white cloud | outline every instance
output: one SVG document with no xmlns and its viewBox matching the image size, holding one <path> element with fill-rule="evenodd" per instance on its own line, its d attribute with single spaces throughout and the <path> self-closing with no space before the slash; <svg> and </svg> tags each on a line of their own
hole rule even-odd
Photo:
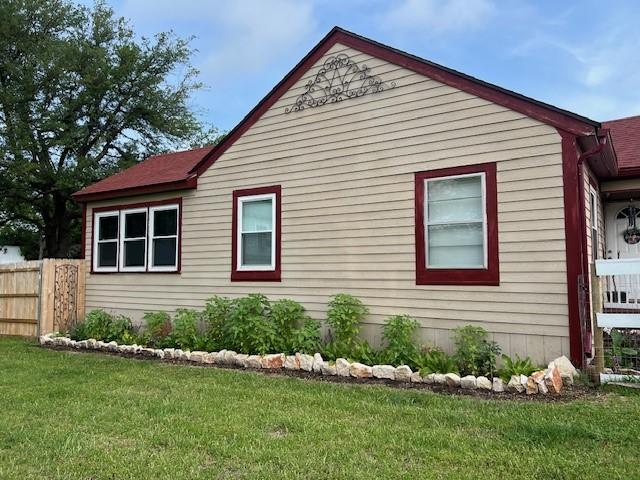
<svg viewBox="0 0 640 480">
<path fill-rule="evenodd" d="M 487 21 L 494 11 L 493 5 L 487 0 L 406 0 L 398 2 L 383 15 L 386 29 L 403 29 L 420 30 L 427 33 L 440 33 L 463 30 L 480 26 Z"/>
</svg>

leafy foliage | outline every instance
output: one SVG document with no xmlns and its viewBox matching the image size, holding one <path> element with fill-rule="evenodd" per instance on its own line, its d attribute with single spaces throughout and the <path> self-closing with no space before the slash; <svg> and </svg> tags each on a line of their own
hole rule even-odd
<svg viewBox="0 0 640 480">
<path fill-rule="evenodd" d="M 263 294 L 251 294 L 235 301 L 224 326 L 224 343 L 226 347 L 237 351 L 249 354 L 265 354 L 273 351 L 273 347 L 278 343 L 275 326 L 270 320 L 271 307 L 269 301 Z"/>
<path fill-rule="evenodd" d="M 512 375 L 525 375 L 527 377 L 537 370 L 530 357 L 522 358 L 517 354 L 515 354 L 515 359 L 503 353 L 502 358 L 504 367 L 500 371 L 500 376 L 506 383 L 511 379 Z"/>
<path fill-rule="evenodd" d="M 209 345 L 210 349 L 215 350 L 224 348 L 225 323 L 235 305 L 234 301 L 226 297 L 214 296 L 207 300 L 204 310 L 202 314 L 202 319 L 205 325 L 205 330 L 203 334 L 205 338 L 205 342 Z"/>
<path fill-rule="evenodd" d="M 486 331 L 481 327 L 468 325 L 454 330 L 454 340 L 457 350 L 456 357 L 459 370 L 462 375 L 483 375 L 492 376 L 496 370 L 496 358 L 500 353 L 501 350 L 497 343 L 487 339 L 488 335 Z"/>
<path fill-rule="evenodd" d="M 319 350 L 320 340 L 320 323 L 310 318 L 306 313 L 304 308 L 300 303 L 290 299 L 281 299 L 272 304 L 271 309 L 271 317 L 274 325 L 276 336 L 276 341 L 275 350 L 287 353 L 303 352 L 304 353 L 314 353 Z"/>
<path fill-rule="evenodd" d="M 190 100 L 192 93 L 202 88 L 191 62 L 193 53 L 189 39 L 178 38 L 172 32 L 160 33 L 151 38 L 137 36 L 125 19 L 116 17 L 112 9 L 100 0 L 91 8 L 69 0 L 16 0 L 0 2 L 0 17 L 3 21 L 0 39 L 0 196 L 0 224 L 11 228 L 0 233 L 28 240 L 27 258 L 37 256 L 39 239 L 44 239 L 44 256 L 65 257 L 79 254 L 81 208 L 69 195 L 84 186 L 133 164 L 149 155 L 190 145 L 216 142 L 220 133 L 201 125 L 193 111 Z"/>
<path fill-rule="evenodd" d="M 129 339 L 133 338 L 133 327 L 130 319 L 120 315 L 114 316 L 100 309 L 89 312 L 86 316 L 84 323 L 76 327 L 71 334 L 73 338 L 82 335 L 86 338 L 92 338 L 108 342 L 112 341 L 121 342 L 125 339 Z"/>
<path fill-rule="evenodd" d="M 325 349 L 325 353 L 329 358 L 334 359 L 338 357 L 343 357 L 359 359 L 363 356 L 371 355 L 371 348 L 367 345 L 359 338 L 360 324 L 363 319 L 368 313 L 368 309 L 360 300 L 349 294 L 336 294 L 330 299 L 327 315 L 327 322 L 330 327 L 331 340 Z"/>
<path fill-rule="evenodd" d="M 148 312 L 143 315 L 144 331 L 143 338 L 145 343 L 156 348 L 164 348 L 168 346 L 170 342 L 168 340 L 172 332 L 173 326 L 169 314 L 165 312 L 161 311 L 159 312 Z"/>
<path fill-rule="evenodd" d="M 432 348 L 421 352 L 417 357 L 415 363 L 421 374 L 424 375 L 434 373 L 446 374 L 447 373 L 458 373 L 458 367 L 456 358 L 448 355 L 440 349 L 436 348 Z"/>
<path fill-rule="evenodd" d="M 191 309 L 177 309 L 173 321 L 173 330 L 171 334 L 171 342 L 177 347 L 184 350 L 197 350 L 204 344 L 203 340 L 198 330 L 198 323 L 201 315 L 195 310 Z"/>
<path fill-rule="evenodd" d="M 381 358 L 384 363 L 395 365 L 413 365 L 419 350 L 418 346 L 415 342 L 415 338 L 419 323 L 414 319 L 407 315 L 397 315 L 389 318 L 385 323 L 383 330 L 383 339 L 386 345 L 381 354 Z"/>
</svg>

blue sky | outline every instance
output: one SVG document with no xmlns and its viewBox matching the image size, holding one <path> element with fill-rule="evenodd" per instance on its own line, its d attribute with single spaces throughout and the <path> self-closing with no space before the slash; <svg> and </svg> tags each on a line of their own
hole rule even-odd
<svg viewBox="0 0 640 480">
<path fill-rule="evenodd" d="M 193 59 L 207 88 L 193 97 L 193 105 L 204 120 L 224 130 L 230 129 L 335 25 L 504 87 L 600 121 L 640 114 L 640 1 L 579 1 L 407 0 L 386 1 L 378 0 L 152 0 L 107 0 L 116 13 L 129 19 L 136 33 L 148 36 L 160 31 L 172 30 L 182 37 L 194 35 L 193 45 L 198 51 Z"/>
</svg>

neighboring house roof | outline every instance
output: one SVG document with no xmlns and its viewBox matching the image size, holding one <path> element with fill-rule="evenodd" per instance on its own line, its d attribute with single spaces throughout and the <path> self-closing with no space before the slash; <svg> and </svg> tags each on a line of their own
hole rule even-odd
<svg viewBox="0 0 640 480">
<path fill-rule="evenodd" d="M 197 187 L 196 178 L 190 171 L 196 165 L 212 150 L 213 146 L 207 146 L 201 148 L 158 155 L 153 156 L 123 171 L 108 177 L 96 183 L 92 184 L 73 194 L 76 199 L 86 201 L 158 191 L 166 191 Z"/>
<path fill-rule="evenodd" d="M 426 76 L 440 82 L 524 114 L 545 123 L 576 135 L 591 135 L 600 127 L 599 123 L 585 117 L 483 81 L 462 73 L 363 37 L 335 26 L 248 114 L 243 119 L 220 143 L 202 155 L 201 159 L 194 164 L 188 172 L 196 177 L 203 173 L 243 134 L 293 85 L 336 43 L 347 46 Z M 95 186 L 102 184 L 99 191 L 103 198 L 116 197 L 137 193 L 149 193 L 148 188 L 137 173 L 133 170 L 136 166 L 117 174 L 121 178 L 114 183 L 116 190 L 109 190 L 108 178 L 84 189 L 74 195 L 77 200 L 83 201 L 94 200 L 90 194 Z M 129 182 L 127 178 L 132 172 L 140 179 Z M 132 186 L 120 190 L 120 185 L 126 183 Z M 153 185 L 162 185 L 168 183 L 160 180 Z M 189 152 L 180 152 L 176 155 L 184 155 Z M 144 165 L 148 160 L 139 165 Z"/>
<path fill-rule="evenodd" d="M 640 115 L 631 117 L 612 120 L 603 123 L 603 127 L 609 129 L 617 159 L 619 172 L 620 175 L 637 174 L 640 170 Z"/>
</svg>

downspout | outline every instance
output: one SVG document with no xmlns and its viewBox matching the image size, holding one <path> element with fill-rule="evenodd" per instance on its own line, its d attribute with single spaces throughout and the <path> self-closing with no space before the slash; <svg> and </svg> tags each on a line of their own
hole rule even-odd
<svg viewBox="0 0 640 480">
<path fill-rule="evenodd" d="M 589 273 L 588 254 L 586 240 L 586 233 L 587 229 L 585 207 L 586 209 L 585 196 L 585 169 L 584 162 L 591 157 L 601 152 L 606 144 L 606 136 L 599 136 L 596 129 L 596 136 L 598 140 L 598 144 L 593 148 L 581 154 L 578 159 L 577 169 L 578 177 L 578 191 L 580 207 L 581 212 L 580 217 L 582 245 L 582 271 L 583 277 Z M 593 355 L 591 347 L 592 339 L 590 335 L 587 339 L 583 338 L 583 352 L 589 352 Z M 591 321 L 591 306 L 590 302 L 585 302 L 585 313 L 587 318 Z M 584 282 L 585 288 L 585 295 L 589 297 L 591 288 L 591 278 Z"/>
</svg>

